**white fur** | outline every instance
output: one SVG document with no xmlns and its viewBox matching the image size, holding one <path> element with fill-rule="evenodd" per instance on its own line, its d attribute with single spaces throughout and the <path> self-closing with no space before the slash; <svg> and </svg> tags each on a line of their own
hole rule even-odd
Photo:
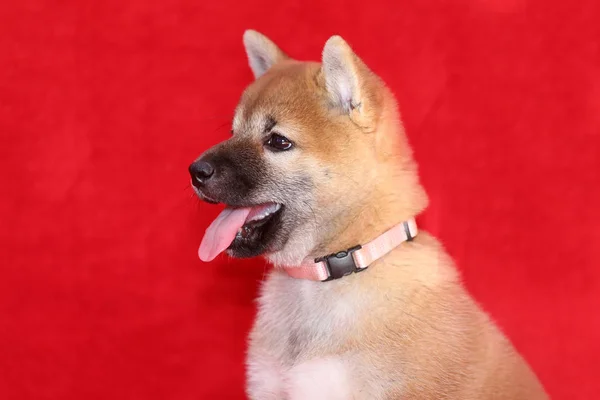
<svg viewBox="0 0 600 400">
<path fill-rule="evenodd" d="M 286 385 L 287 399 L 292 400 L 347 400 L 352 398 L 352 380 L 347 367 L 343 361 L 337 358 L 322 358 L 308 361 L 300 364 L 292 368 L 288 373 Z"/>
<path fill-rule="evenodd" d="M 316 244 L 316 227 L 303 225 L 292 232 L 289 239 L 282 250 L 267 255 L 266 258 L 272 264 L 276 266 L 281 266 L 300 265 L 307 257 L 314 248 Z"/>
<path fill-rule="evenodd" d="M 360 101 L 359 87 L 357 74 L 353 63 L 349 62 L 354 55 L 345 41 L 340 36 L 334 36 L 327 41 L 323 51 L 322 62 L 327 89 L 333 102 L 337 105 L 348 111 L 358 106 Z"/>
<path fill-rule="evenodd" d="M 346 400 L 352 398 L 352 380 L 350 369 L 342 359 L 333 357 L 325 358 L 318 358 L 307 361 L 286 369 L 281 366 L 274 360 L 267 357 L 255 357 L 248 365 L 248 394 L 251 399 L 272 400 Z"/>
<path fill-rule="evenodd" d="M 247 373 L 248 379 L 247 386 L 248 396 L 252 399 L 271 400 L 276 400 L 284 398 L 284 371 L 280 364 L 273 358 L 266 355 L 258 355 L 248 360 Z"/>
<path fill-rule="evenodd" d="M 351 290 L 345 291 L 346 282 L 342 280 L 330 282 L 326 285 L 316 282 L 289 278 L 285 273 L 276 270 L 271 273 L 262 287 L 257 318 L 251 337 L 247 366 L 247 389 L 250 400 L 345 399 L 380 399 L 385 391 L 381 381 L 375 378 L 379 371 L 376 366 L 366 369 L 352 369 L 361 364 L 360 355 L 347 351 L 340 351 L 337 346 L 346 343 L 364 313 L 370 312 L 366 305 L 370 303 L 369 295 L 358 296 Z M 326 350 L 338 354 L 328 356 Z M 292 340 L 299 341 L 290 345 Z"/>
<path fill-rule="evenodd" d="M 276 63 L 286 58 L 285 54 L 269 39 L 256 31 L 249 30 L 244 33 L 243 40 L 246 50 L 250 66 L 255 78 L 259 78 L 261 76 Z"/>
</svg>

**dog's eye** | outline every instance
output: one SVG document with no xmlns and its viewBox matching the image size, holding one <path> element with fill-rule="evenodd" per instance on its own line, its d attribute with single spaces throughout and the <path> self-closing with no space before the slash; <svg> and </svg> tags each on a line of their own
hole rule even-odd
<svg viewBox="0 0 600 400">
<path fill-rule="evenodd" d="M 274 151 L 285 151 L 290 149 L 294 146 L 292 142 L 286 138 L 278 134 L 274 133 L 269 138 L 264 144 Z"/>
</svg>

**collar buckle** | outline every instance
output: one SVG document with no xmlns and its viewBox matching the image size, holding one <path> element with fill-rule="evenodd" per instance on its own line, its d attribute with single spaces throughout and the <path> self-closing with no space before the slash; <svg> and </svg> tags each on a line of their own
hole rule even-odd
<svg viewBox="0 0 600 400">
<path fill-rule="evenodd" d="M 359 268 L 356 263 L 352 253 L 363 248 L 359 245 L 346 250 L 315 259 L 316 264 L 317 263 L 323 262 L 328 273 L 328 278 L 321 281 L 324 282 L 341 278 L 356 272 L 360 272 L 368 268 L 367 267 Z"/>
</svg>

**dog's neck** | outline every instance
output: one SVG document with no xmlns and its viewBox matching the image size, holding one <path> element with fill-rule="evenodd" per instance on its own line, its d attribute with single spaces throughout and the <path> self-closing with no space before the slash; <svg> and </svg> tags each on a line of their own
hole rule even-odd
<svg viewBox="0 0 600 400">
<path fill-rule="evenodd" d="M 374 190 L 370 201 L 359 205 L 354 209 L 339 215 L 331 225 L 336 227 L 324 237 L 320 244 L 311 252 L 310 257 L 317 257 L 341 251 L 370 242 L 394 226 L 414 218 L 422 212 L 427 204 L 427 200 L 424 190 L 415 180 L 411 185 L 397 182 L 397 187 L 405 189 L 400 193 L 393 193 L 388 190 L 384 193 L 376 189 Z"/>
<path fill-rule="evenodd" d="M 418 228 L 414 219 L 410 219 L 387 230 L 382 234 L 373 240 L 367 243 L 312 260 L 308 259 L 299 266 L 282 267 L 291 278 L 325 282 L 339 279 L 351 274 L 364 271 L 377 261 L 405 242 L 413 240 L 418 233 Z"/>
<path fill-rule="evenodd" d="M 427 204 L 427 198 L 414 173 L 406 173 L 394 178 L 395 185 L 383 185 L 384 179 L 379 180 L 379 185 L 369 191 L 370 195 L 365 201 L 355 204 L 351 207 L 346 208 L 326 221 L 321 221 L 319 225 L 311 227 L 308 231 L 313 233 L 280 252 L 267 255 L 267 260 L 277 267 L 291 267 L 298 266 L 315 259 L 369 243 L 383 234 L 389 229 L 418 216 L 425 208 Z M 402 188 L 394 192 L 390 187 Z M 298 235 L 307 235 L 300 230 Z M 298 246 L 303 243 L 310 246 Z"/>
<path fill-rule="evenodd" d="M 418 216 L 428 205 L 428 198 L 419 181 L 417 166 L 413 158 L 412 151 L 401 123 L 394 98 L 388 92 L 377 132 L 376 154 L 379 158 L 376 167 L 372 168 L 374 174 L 364 188 L 360 188 L 367 196 L 359 196 L 360 201 L 343 210 L 330 221 L 331 231 L 327 232 L 311 254 L 316 257 L 340 251 L 369 242 L 393 226 Z"/>
</svg>

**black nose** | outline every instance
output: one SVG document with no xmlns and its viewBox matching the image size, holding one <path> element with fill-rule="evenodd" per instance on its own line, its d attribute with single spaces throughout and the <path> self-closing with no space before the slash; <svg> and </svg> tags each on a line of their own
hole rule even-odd
<svg viewBox="0 0 600 400">
<path fill-rule="evenodd" d="M 193 163 L 189 166 L 189 170 L 192 180 L 192 182 L 195 186 L 202 185 L 212 177 L 214 173 L 214 168 L 212 164 L 206 161 L 198 160 Z"/>
</svg>

